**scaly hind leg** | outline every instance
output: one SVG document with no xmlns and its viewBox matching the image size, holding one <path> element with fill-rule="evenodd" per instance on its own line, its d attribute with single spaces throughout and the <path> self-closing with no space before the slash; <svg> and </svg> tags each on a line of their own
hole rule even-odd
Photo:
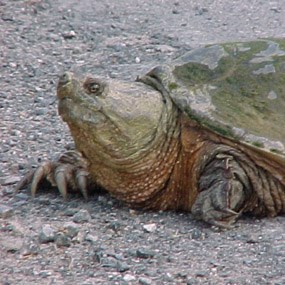
<svg viewBox="0 0 285 285">
<path fill-rule="evenodd" d="M 217 226 L 229 228 L 238 218 L 242 214 L 247 197 L 251 190 L 251 186 L 248 177 L 238 161 L 236 161 L 234 156 L 228 153 L 219 153 L 206 165 L 199 179 L 199 193 L 191 211 L 195 217 Z"/>
</svg>

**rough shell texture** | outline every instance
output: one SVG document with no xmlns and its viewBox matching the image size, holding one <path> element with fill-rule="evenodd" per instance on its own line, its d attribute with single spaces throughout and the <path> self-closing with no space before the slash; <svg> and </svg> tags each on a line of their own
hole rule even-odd
<svg viewBox="0 0 285 285">
<path fill-rule="evenodd" d="M 203 125 L 222 135 L 266 151 L 268 155 L 285 161 L 285 130 L 284 126 L 285 118 L 285 39 L 264 40 L 212 45 L 190 51 L 170 64 L 157 67 L 147 74 L 159 79 L 171 95 L 173 101 L 191 117 Z"/>
</svg>

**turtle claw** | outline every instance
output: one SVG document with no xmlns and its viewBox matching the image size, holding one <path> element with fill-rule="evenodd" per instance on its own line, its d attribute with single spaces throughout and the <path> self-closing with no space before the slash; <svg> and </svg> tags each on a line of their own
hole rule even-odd
<svg viewBox="0 0 285 285">
<path fill-rule="evenodd" d="M 213 215 L 213 211 L 209 216 L 207 220 L 207 218 L 204 219 L 210 224 L 211 224 L 220 228 L 231 229 L 234 227 L 233 225 L 241 214 L 231 210 L 232 209 L 226 209 L 222 211 L 214 214 Z"/>
<path fill-rule="evenodd" d="M 207 222 L 212 225 L 221 229 L 233 229 L 234 227 L 232 223 L 229 223 L 225 221 L 221 221 L 211 220 Z"/>
<path fill-rule="evenodd" d="M 21 189 L 26 188 L 24 187 L 32 182 L 34 176 L 35 170 L 30 170 L 16 185 L 14 192 L 14 197 Z"/>
<path fill-rule="evenodd" d="M 31 194 L 34 198 L 38 190 L 42 181 L 45 180 L 49 182 L 52 186 L 57 187 L 64 200 L 67 200 L 68 190 L 73 190 L 81 192 L 85 200 L 88 200 L 88 190 L 90 182 L 89 173 L 85 168 L 85 164 L 80 165 L 80 162 L 83 161 L 81 154 L 74 152 L 69 152 L 60 157 L 58 161 L 56 162 L 47 161 L 41 165 L 36 169 L 29 172 L 16 186 L 15 190 L 15 194 L 28 185 L 31 184 Z"/>
<path fill-rule="evenodd" d="M 231 215 L 234 215 L 239 216 L 240 214 L 240 213 L 228 208 L 227 207 L 224 211 L 226 212 L 224 213 L 227 213 Z"/>
<path fill-rule="evenodd" d="M 58 167 L 55 172 L 54 177 L 56 185 L 64 200 L 67 200 L 67 187 L 68 173 L 64 168 L 60 167 Z"/>
<path fill-rule="evenodd" d="M 88 180 L 87 182 L 88 172 L 83 170 L 79 170 L 78 172 L 77 170 L 76 178 L 77 184 L 79 188 L 79 189 L 83 196 L 85 200 L 88 200 L 88 193 L 87 188 Z"/>
<path fill-rule="evenodd" d="M 35 170 L 33 176 L 32 175 L 31 194 L 34 199 L 37 190 L 41 181 L 49 175 L 52 170 L 52 166 L 51 162 L 45 162 Z M 22 185 L 25 186 L 27 185 Z M 48 178 L 47 180 L 49 180 Z"/>
</svg>

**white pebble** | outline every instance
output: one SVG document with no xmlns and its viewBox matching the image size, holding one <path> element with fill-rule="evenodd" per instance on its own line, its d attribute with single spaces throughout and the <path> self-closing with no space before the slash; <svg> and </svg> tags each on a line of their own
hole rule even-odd
<svg viewBox="0 0 285 285">
<path fill-rule="evenodd" d="M 157 227 L 155 223 L 151 223 L 153 224 L 146 224 L 143 226 L 144 230 L 148 232 L 152 232 L 156 231 Z"/>
<path fill-rule="evenodd" d="M 136 280 L 135 276 L 128 274 L 126 274 L 123 278 L 124 281 L 128 282 L 135 281 Z"/>
</svg>

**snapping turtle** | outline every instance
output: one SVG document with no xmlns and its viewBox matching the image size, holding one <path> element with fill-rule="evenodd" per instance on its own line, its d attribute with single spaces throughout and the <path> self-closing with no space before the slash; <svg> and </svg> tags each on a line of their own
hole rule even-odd
<svg viewBox="0 0 285 285">
<path fill-rule="evenodd" d="M 86 199 L 91 185 L 99 185 L 107 190 L 113 196 L 124 201 L 133 207 L 147 209 L 190 211 L 196 217 L 212 224 L 220 226 L 229 226 L 243 213 L 250 213 L 260 216 L 274 216 L 285 212 L 285 39 L 269 39 L 246 42 L 211 45 L 192 50 L 171 63 L 156 67 L 135 82 L 127 82 L 90 76 L 78 76 L 67 72 L 60 77 L 57 89 L 57 95 L 59 102 L 59 114 L 68 125 L 75 142 L 76 150 L 67 152 L 55 162 L 47 162 L 25 177 L 17 187 L 16 191 L 32 181 L 31 191 L 34 196 L 40 181 L 45 178 L 58 187 L 62 195 L 66 198 L 67 188 L 80 190 Z"/>
</svg>

